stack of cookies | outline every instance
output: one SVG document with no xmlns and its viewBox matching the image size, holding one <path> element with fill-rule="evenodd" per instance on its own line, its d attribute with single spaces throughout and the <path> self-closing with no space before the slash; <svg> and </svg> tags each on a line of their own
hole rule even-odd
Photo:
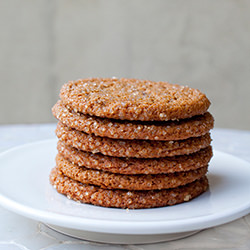
<svg viewBox="0 0 250 250">
<path fill-rule="evenodd" d="M 51 183 L 59 193 L 65 194 L 69 198 L 81 202 L 107 207 L 130 208 L 148 208 L 172 205 L 188 201 L 200 195 L 208 189 L 208 181 L 206 177 L 209 162 L 212 156 L 211 140 L 209 132 L 213 127 L 214 119 L 208 111 L 210 103 L 206 96 L 198 90 L 187 87 L 161 82 L 155 82 L 135 79 L 99 78 L 90 78 L 69 82 L 62 87 L 59 100 L 52 109 L 54 116 L 59 120 L 56 131 L 58 139 L 56 163 L 56 167 L 51 171 L 50 178 Z"/>
</svg>

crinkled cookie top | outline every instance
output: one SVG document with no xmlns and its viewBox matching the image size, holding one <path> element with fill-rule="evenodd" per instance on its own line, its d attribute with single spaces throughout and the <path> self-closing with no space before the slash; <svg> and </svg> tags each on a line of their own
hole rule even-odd
<svg viewBox="0 0 250 250">
<path fill-rule="evenodd" d="M 71 81 L 63 85 L 60 96 L 64 104 L 67 105 L 76 112 L 101 117 L 124 120 L 161 121 L 174 120 L 188 118 L 197 115 L 204 114 L 210 106 L 210 102 L 206 95 L 195 89 L 165 82 L 156 82 L 144 80 L 119 78 L 90 78 Z"/>
</svg>

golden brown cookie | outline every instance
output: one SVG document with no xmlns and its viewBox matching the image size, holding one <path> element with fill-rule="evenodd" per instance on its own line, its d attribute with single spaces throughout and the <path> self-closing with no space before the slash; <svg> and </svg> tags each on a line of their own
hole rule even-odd
<svg viewBox="0 0 250 250">
<path fill-rule="evenodd" d="M 53 168 L 50 175 L 50 182 L 58 192 L 64 194 L 70 199 L 71 199 L 85 203 L 89 203 L 100 206 L 107 207 L 127 208 L 131 209 L 159 207 L 177 204 L 188 201 L 198 196 L 204 192 L 208 189 L 208 181 L 205 176 L 198 180 L 187 185 L 171 189 L 156 190 L 144 191 L 135 191 L 121 190 L 115 189 L 113 190 L 105 189 L 92 185 L 83 184 L 77 181 L 72 180 L 61 173 L 57 168 Z"/>
<path fill-rule="evenodd" d="M 120 78 L 122 79 L 110 78 L 90 78 L 74 81 L 70 81 L 61 88 L 60 96 L 64 104 L 68 105 L 69 107 L 77 112 L 100 117 L 124 120 L 159 121 L 174 120 L 188 118 L 198 115 L 204 114 L 210 106 L 210 102 L 205 95 L 198 90 L 187 87 L 172 84 L 165 82 L 156 82 L 144 80 L 130 79 Z"/>
<path fill-rule="evenodd" d="M 94 134 L 97 136 L 113 138 L 126 139 L 170 140 L 180 140 L 192 137 L 198 137 L 207 133 L 213 128 L 214 120 L 211 114 L 207 112 L 203 115 L 196 116 L 188 119 L 183 119 L 178 121 L 144 122 L 107 119 L 76 113 L 72 110 L 70 110 L 59 100 L 52 109 L 53 115 L 60 121 L 67 126 L 89 134 Z"/>
<path fill-rule="evenodd" d="M 210 146 L 195 153 L 188 155 L 175 156 L 171 157 L 157 158 L 150 159 L 150 158 L 145 159 L 143 158 L 132 158 L 116 157 L 106 156 L 99 153 L 95 154 L 77 149 L 67 145 L 60 141 L 58 141 L 57 148 L 59 153 L 66 159 L 79 166 L 84 166 L 88 168 L 106 171 L 114 173 L 127 174 L 152 174 L 171 173 L 176 172 L 193 170 L 202 167 L 207 166 L 212 156 L 212 147 Z"/>
<path fill-rule="evenodd" d="M 75 147 L 75 148 L 94 153 L 101 153 L 105 155 L 120 157 L 152 158 L 157 158 L 161 157 L 181 155 L 186 154 L 190 154 L 198 151 L 209 146 L 211 141 L 210 133 L 204 135 L 200 137 L 189 138 L 185 140 L 175 141 L 161 141 L 139 140 L 129 140 L 113 139 L 104 137 L 100 137 L 72 129 L 66 126 L 59 122 L 56 129 L 56 133 L 57 137 L 67 145 Z"/>
<path fill-rule="evenodd" d="M 100 170 L 90 169 L 73 164 L 58 154 L 56 158 L 56 164 L 59 170 L 65 175 L 72 179 L 80 182 L 85 184 L 89 184 L 99 186 L 105 189 L 116 189 L 139 190 L 143 190 L 164 189 L 173 188 L 185 185 L 199 179 L 207 173 L 207 166 L 199 168 L 199 169 L 181 172 L 166 174 L 158 174 L 154 175 L 146 174 L 134 175 L 130 175 L 116 174 L 105 171 Z"/>
</svg>

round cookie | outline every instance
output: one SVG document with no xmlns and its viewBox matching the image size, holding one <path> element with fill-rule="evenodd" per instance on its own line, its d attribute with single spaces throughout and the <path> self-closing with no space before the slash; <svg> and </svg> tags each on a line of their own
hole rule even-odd
<svg viewBox="0 0 250 250">
<path fill-rule="evenodd" d="M 185 155 L 169 157 L 148 159 L 140 158 L 133 158 L 115 157 L 107 156 L 100 154 L 95 154 L 77 149 L 73 147 L 67 145 L 60 141 L 58 141 L 57 145 L 57 149 L 60 154 L 66 159 L 75 164 L 79 166 L 84 166 L 88 168 L 106 171 L 114 173 L 127 174 L 152 174 L 171 173 L 183 171 L 187 171 L 197 169 L 201 167 L 207 166 L 213 154 L 212 151 L 212 147 L 210 146 L 195 153 L 189 155 Z"/>
<path fill-rule="evenodd" d="M 123 139 L 170 140 L 180 140 L 192 137 L 198 137 L 207 133 L 213 128 L 214 120 L 211 114 L 207 112 L 203 115 L 196 116 L 191 118 L 177 121 L 150 122 L 126 121 L 95 117 L 74 112 L 68 108 L 59 100 L 52 109 L 53 115 L 60 121 L 67 126 L 89 134 L 94 134 L 97 136 Z"/>
<path fill-rule="evenodd" d="M 100 117 L 124 120 L 159 121 L 164 121 L 188 118 L 205 113 L 210 106 L 210 102 L 205 95 L 198 90 L 165 82 L 156 82 L 144 80 L 130 79 L 120 78 L 122 79 L 112 78 L 90 78 L 71 81 L 63 85 L 60 92 L 60 96 L 64 104 L 77 112 Z"/>
<path fill-rule="evenodd" d="M 207 166 L 194 170 L 187 171 L 175 173 L 165 174 L 149 175 L 151 174 L 130 175 L 116 174 L 100 170 L 90 169 L 73 164 L 58 154 L 56 158 L 56 165 L 61 172 L 66 176 L 72 179 L 80 182 L 85 184 L 89 184 L 99 186 L 105 189 L 116 189 L 139 190 L 145 190 L 164 189 L 173 188 L 185 185 L 194 181 L 204 176 L 207 172 Z"/>
<path fill-rule="evenodd" d="M 100 137 L 72 129 L 66 126 L 60 122 L 57 124 L 56 133 L 57 137 L 66 144 L 82 150 L 94 153 L 101 153 L 105 155 L 120 157 L 152 158 L 157 158 L 161 157 L 181 155 L 186 154 L 190 154 L 198 151 L 209 146 L 211 141 L 210 133 L 204 135 L 200 137 L 189 138 L 185 140 L 175 141 L 161 141 L 139 140 L 129 140 L 113 139 L 104 137 Z"/>
<path fill-rule="evenodd" d="M 88 203 L 100 206 L 107 207 L 127 208 L 131 209 L 148 208 L 159 207 L 177 204 L 188 201 L 198 196 L 204 192 L 208 189 L 208 181 L 205 176 L 198 180 L 187 185 L 171 189 L 156 190 L 144 191 L 112 190 L 105 189 L 92 185 L 87 185 L 71 179 L 62 174 L 57 168 L 53 168 L 50 174 L 50 182 L 58 192 L 64 194 L 70 199 L 84 203 Z"/>
</svg>

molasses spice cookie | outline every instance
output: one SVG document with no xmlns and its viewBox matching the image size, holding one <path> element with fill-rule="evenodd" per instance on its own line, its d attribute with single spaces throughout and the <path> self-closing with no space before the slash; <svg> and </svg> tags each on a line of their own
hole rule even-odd
<svg viewBox="0 0 250 250">
<path fill-rule="evenodd" d="M 152 175 L 148 174 L 134 175 L 130 175 L 116 174 L 104 171 L 89 169 L 73 164 L 58 154 L 56 158 L 56 164 L 60 171 L 66 176 L 72 179 L 80 182 L 86 184 L 90 184 L 94 185 L 99 186 L 105 189 L 116 189 L 139 190 L 166 189 L 181 186 L 199 179 L 206 174 L 207 170 L 207 166 L 194 170 L 187 171 L 168 174 L 164 174 Z"/>
<path fill-rule="evenodd" d="M 165 82 L 157 82 L 142 80 L 120 78 L 122 79 L 110 78 L 90 78 L 70 82 L 64 85 L 61 90 L 60 95 L 62 102 L 76 112 L 99 117 L 110 118 L 124 120 L 159 121 L 174 120 L 188 118 L 205 113 L 210 105 L 210 102 L 205 95 L 198 90 Z"/>
<path fill-rule="evenodd" d="M 87 168 L 100 170 L 107 171 L 112 173 L 129 174 L 153 174 L 170 173 L 193 170 L 206 166 L 207 166 L 212 156 L 212 147 L 210 146 L 192 154 L 169 157 L 147 159 L 143 158 L 138 158 L 116 157 L 107 156 L 97 153 L 94 154 L 89 152 L 83 151 L 67 145 L 60 141 L 58 141 L 57 148 L 59 153 L 66 159 L 75 164 L 79 166 L 83 166 Z"/>
<path fill-rule="evenodd" d="M 84 203 L 88 203 L 100 206 L 108 207 L 127 208 L 131 209 L 148 208 L 167 206 L 189 201 L 194 198 L 198 196 L 204 192 L 208 189 L 208 181 L 205 176 L 193 182 L 186 185 L 171 189 L 154 190 L 144 191 L 132 190 L 108 189 L 104 189 L 97 186 L 91 185 L 83 184 L 68 177 L 62 174 L 62 173 L 58 168 L 54 168 L 51 172 L 50 177 L 50 182 L 58 192 L 65 195 L 70 199 Z"/>
<path fill-rule="evenodd" d="M 119 139 L 132 139 L 155 140 L 182 140 L 191 137 L 198 137 L 207 133 L 213 128 L 214 118 L 208 111 L 203 115 L 198 115 L 188 119 L 184 119 L 177 121 L 157 121 L 151 122 L 118 120 L 103 118 L 81 114 L 69 109 L 59 100 L 52 109 L 53 115 L 60 121 L 67 126 L 89 134 L 94 134 L 98 136 Z"/>
<path fill-rule="evenodd" d="M 206 95 L 196 89 L 166 82 L 157 82 L 145 80 L 120 78 L 87 78 L 69 82 L 63 85 L 60 92 L 60 99 L 52 109 L 52 113 L 58 120 L 56 134 L 59 140 L 57 146 L 56 166 L 52 170 L 50 174 L 50 182 L 57 191 L 76 201 L 105 207 L 128 208 L 149 208 L 173 205 L 191 200 L 206 191 L 210 185 L 206 176 L 209 162 L 213 154 L 212 152 L 210 132 L 214 125 L 214 118 L 208 111 L 210 103 Z"/>
<path fill-rule="evenodd" d="M 105 155 L 120 157 L 152 158 L 190 154 L 198 151 L 209 146 L 211 142 L 211 138 L 209 133 L 199 137 L 188 138 L 188 139 L 177 141 L 161 141 L 139 140 L 128 140 L 114 139 L 103 137 L 96 136 L 72 129 L 66 126 L 59 122 L 57 126 L 56 133 L 57 137 L 67 145 L 72 146 L 78 149 L 94 153 L 101 153 Z"/>
</svg>

